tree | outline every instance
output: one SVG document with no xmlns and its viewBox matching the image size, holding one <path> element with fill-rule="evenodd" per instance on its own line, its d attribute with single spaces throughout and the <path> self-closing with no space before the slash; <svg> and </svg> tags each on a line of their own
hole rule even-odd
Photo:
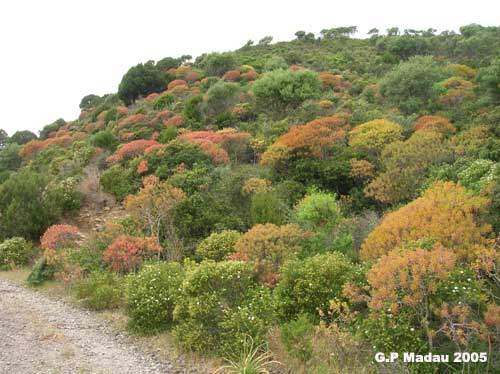
<svg viewBox="0 0 500 374">
<path fill-rule="evenodd" d="M 22 131 L 18 131 L 13 134 L 9 139 L 9 143 L 16 143 L 20 145 L 23 145 L 29 142 L 29 141 L 37 139 L 37 135 L 32 132 L 28 130 L 24 130 Z"/>
<path fill-rule="evenodd" d="M 297 38 L 297 39 L 301 40 L 305 38 L 306 34 L 306 32 L 304 31 L 298 31 L 294 34 Z"/>
<path fill-rule="evenodd" d="M 21 147 L 16 143 L 12 143 L 1 149 L 0 147 L 0 172 L 5 171 L 13 171 L 18 169 L 21 165 L 22 160 L 19 154 Z"/>
<path fill-rule="evenodd" d="M 139 64 L 129 69 L 120 82 L 118 90 L 118 96 L 126 105 L 130 105 L 138 98 L 142 96 L 144 97 L 152 93 L 164 91 L 166 82 L 163 75 L 154 64 L 151 60 L 144 64 Z"/>
<path fill-rule="evenodd" d="M 234 69 L 237 65 L 236 59 L 234 53 L 229 52 L 221 53 L 213 53 L 204 55 L 198 65 L 203 69 L 206 76 L 221 76 L 229 70 Z"/>
<path fill-rule="evenodd" d="M 442 79 L 442 73 L 438 64 L 429 56 L 417 56 L 411 58 L 406 62 L 402 62 L 384 77 L 380 83 L 380 93 L 407 114 L 418 112 L 430 106 L 434 95 L 433 85 Z"/>
<path fill-rule="evenodd" d="M 181 190 L 165 182 L 160 182 L 157 176 L 147 176 L 143 182 L 143 188 L 135 195 L 131 195 L 127 197 L 124 203 L 126 209 L 129 213 L 141 226 L 146 231 L 147 235 L 157 238 L 158 242 L 162 238 L 169 242 L 172 258 L 178 256 L 179 244 L 174 228 L 173 215 L 175 205 L 186 197 L 185 193 Z"/>
<path fill-rule="evenodd" d="M 261 46 L 266 46 L 270 44 L 272 42 L 273 38 L 272 36 L 266 36 L 259 40 L 258 45 Z"/>
<path fill-rule="evenodd" d="M 102 103 L 103 103 L 104 99 L 104 98 L 94 94 L 90 94 L 85 96 L 81 99 L 80 105 L 79 103 L 79 108 L 83 110 L 89 110 L 95 108 Z"/>
<path fill-rule="evenodd" d="M 497 58 L 487 67 L 479 69 L 476 79 L 484 90 L 490 94 L 494 101 L 498 103 L 500 100 L 500 58 Z"/>
<path fill-rule="evenodd" d="M 0 149 L 4 148 L 8 140 L 8 135 L 6 131 L 2 129 L 0 129 Z"/>
<path fill-rule="evenodd" d="M 466 189 L 451 182 L 438 182 L 425 191 L 424 195 L 403 207 L 391 213 L 386 214 L 381 222 L 367 237 L 361 247 L 360 256 L 365 260 L 375 260 L 395 248 L 402 247 L 405 243 L 427 239 L 433 240 L 454 251 L 459 259 L 470 259 L 475 257 L 474 249 L 478 246 L 490 244 L 488 238 L 492 227 L 483 222 L 480 214 L 486 210 L 488 202 L 486 198 L 471 195 Z"/>
</svg>

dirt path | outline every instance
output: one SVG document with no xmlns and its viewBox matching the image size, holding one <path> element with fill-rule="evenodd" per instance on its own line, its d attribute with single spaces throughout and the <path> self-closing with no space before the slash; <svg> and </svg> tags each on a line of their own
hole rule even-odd
<svg viewBox="0 0 500 374">
<path fill-rule="evenodd" d="M 90 373 L 94 374 L 107 373 L 190 373 L 190 369 L 182 370 L 174 369 L 172 365 L 158 361 L 153 357 L 141 351 L 139 347 L 131 345 L 123 334 L 109 327 L 105 321 L 98 318 L 90 312 L 75 309 L 60 301 L 54 301 L 41 294 L 0 279 L 0 373 L 17 374 L 54 373 Z"/>
</svg>

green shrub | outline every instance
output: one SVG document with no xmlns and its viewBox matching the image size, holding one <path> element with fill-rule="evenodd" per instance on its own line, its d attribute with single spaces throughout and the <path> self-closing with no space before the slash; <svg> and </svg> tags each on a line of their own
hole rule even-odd
<svg viewBox="0 0 500 374">
<path fill-rule="evenodd" d="M 156 110 L 163 110 L 170 105 L 174 103 L 175 100 L 173 96 L 169 94 L 163 94 L 157 98 L 154 102 L 153 107 Z"/>
<path fill-rule="evenodd" d="M 159 135 L 158 141 L 163 144 L 166 144 L 177 137 L 178 130 L 176 127 L 172 126 L 168 127 L 160 132 L 160 137 Z"/>
<path fill-rule="evenodd" d="M 91 273 L 97 271 L 102 270 L 106 267 L 103 259 L 102 254 L 103 250 L 92 245 L 88 245 L 84 246 L 81 246 L 77 248 L 69 249 L 66 253 L 67 256 L 66 261 L 68 264 L 77 265 L 87 273 Z"/>
<path fill-rule="evenodd" d="M 138 273 L 130 275 L 127 282 L 126 293 L 126 305 L 127 313 L 130 318 L 129 323 L 129 328 L 133 331 L 141 333 L 154 333 L 168 328 L 171 324 L 173 319 L 172 315 L 174 307 L 179 297 L 181 284 L 184 276 L 184 272 L 181 265 L 172 261 L 171 263 L 151 263 L 144 265 Z"/>
<path fill-rule="evenodd" d="M 7 181 L 0 185 L 0 238 L 23 237 L 28 239 L 37 240 L 49 226 L 57 222 L 68 209 L 73 209 L 79 207 L 79 196 L 75 189 L 75 185 L 66 180 L 55 184 L 47 173 L 39 173 L 23 167 L 20 171 L 13 173 Z"/>
<path fill-rule="evenodd" d="M 341 296 L 342 288 L 345 283 L 352 278 L 353 266 L 341 253 L 336 252 L 327 254 L 317 255 L 301 261 L 295 260 L 287 262 L 282 268 L 281 278 L 276 287 L 275 294 L 278 304 L 278 312 L 280 317 L 285 320 L 290 320 L 302 313 L 307 313 L 313 316 L 318 316 L 318 311 L 328 312 L 331 299 Z"/>
<path fill-rule="evenodd" d="M 238 231 L 232 230 L 225 230 L 219 233 L 213 233 L 208 237 L 201 241 L 197 247 L 196 252 L 197 254 L 205 259 L 217 261 L 221 261 L 231 254 L 235 252 L 235 244 L 241 235 Z"/>
<path fill-rule="evenodd" d="M 190 268 L 187 273 L 182 285 L 182 294 L 174 310 L 174 321 L 178 324 L 174 329 L 175 340 L 183 349 L 207 353 L 216 353 L 222 345 L 222 337 L 226 331 L 222 324 L 225 320 L 227 313 L 235 309 L 243 303 L 249 289 L 257 284 L 251 266 L 247 263 L 232 261 L 217 262 L 205 261 L 200 264 Z"/>
<path fill-rule="evenodd" d="M 242 303 L 235 308 L 228 310 L 220 326 L 224 330 L 221 334 L 220 347 L 219 352 L 243 352 L 245 347 L 245 340 L 250 336 L 255 343 L 260 344 L 266 344 L 266 336 L 269 328 L 275 321 L 275 302 L 273 298 L 271 290 L 266 286 L 262 286 L 249 289 Z"/>
<path fill-rule="evenodd" d="M 15 237 L 4 241 L 0 245 L 0 270 L 8 270 L 11 265 L 18 266 L 22 266 L 27 264 L 34 254 L 33 244 L 20 237 Z"/>
<path fill-rule="evenodd" d="M 291 71 L 279 69 L 267 73 L 252 85 L 252 89 L 256 99 L 256 103 L 259 108 L 266 111 L 283 116 L 287 110 L 296 108 L 306 100 L 317 98 L 320 92 L 321 86 L 316 73 L 308 70 Z"/>
<path fill-rule="evenodd" d="M 52 280 L 56 271 L 56 267 L 47 263 L 46 257 L 41 257 L 35 264 L 32 270 L 27 279 L 27 283 L 30 285 L 35 286 L 39 285 L 48 280 Z"/>
<path fill-rule="evenodd" d="M 121 202 L 127 195 L 135 193 L 139 188 L 141 183 L 139 175 L 133 170 L 125 169 L 119 165 L 114 165 L 108 169 L 101 175 L 100 182 L 104 191 L 112 194 Z"/>
<path fill-rule="evenodd" d="M 90 274 L 90 276 L 79 281 L 74 286 L 74 292 L 76 297 L 84 307 L 94 310 L 100 310 L 117 308 L 122 304 L 123 294 L 120 278 L 114 273 L 107 271 L 97 271 Z"/>
<path fill-rule="evenodd" d="M 284 224 L 289 213 L 289 209 L 286 203 L 278 192 L 274 190 L 268 191 L 258 192 L 252 195 L 250 211 L 252 225 L 259 224 L 272 223 L 278 225 Z"/>
<path fill-rule="evenodd" d="M 394 104 L 398 106 L 404 113 L 409 114 L 421 111 L 429 107 L 434 96 L 434 85 L 442 79 L 443 75 L 440 68 L 431 56 L 418 56 L 410 58 L 408 61 L 401 63 L 388 73 L 380 83 L 380 92 Z"/>
<path fill-rule="evenodd" d="M 281 341 L 287 352 L 291 357 L 300 361 L 301 363 L 305 363 L 312 358 L 313 348 L 311 341 L 314 333 L 314 327 L 307 315 L 300 315 L 297 319 L 282 326 L 280 330 L 281 334 L 280 335 Z"/>
<path fill-rule="evenodd" d="M 109 130 L 105 130 L 99 132 L 94 135 L 92 139 L 92 143 L 94 146 L 102 148 L 108 150 L 112 152 L 115 151 L 119 143 L 119 139 L 110 131 Z"/>
</svg>

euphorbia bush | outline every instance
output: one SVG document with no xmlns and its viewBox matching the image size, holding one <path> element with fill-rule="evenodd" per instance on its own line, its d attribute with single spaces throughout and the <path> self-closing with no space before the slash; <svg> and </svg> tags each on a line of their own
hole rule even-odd
<svg viewBox="0 0 500 374">
<path fill-rule="evenodd" d="M 291 224 L 280 226 L 269 224 L 260 224 L 256 225 L 251 229 L 240 237 L 236 243 L 236 252 L 230 257 L 233 259 L 247 261 L 255 264 L 259 277 L 260 282 L 273 287 L 279 277 L 279 269 L 286 260 L 294 257 L 301 249 L 301 245 L 306 233 L 300 229 L 299 225 Z"/>
<path fill-rule="evenodd" d="M 130 318 L 128 324 L 130 329 L 136 332 L 145 333 L 151 333 L 160 331 L 166 329 L 171 325 L 173 317 L 173 310 L 178 300 L 180 293 L 180 287 L 182 283 L 184 275 L 184 271 L 182 267 L 179 263 L 171 262 L 172 263 L 159 262 L 153 263 L 145 264 L 138 273 L 130 275 L 127 281 L 126 294 L 126 307 L 127 313 Z"/>
<path fill-rule="evenodd" d="M 56 224 L 48 228 L 43 235 L 40 240 L 41 245 L 42 249 L 47 250 L 56 250 L 61 248 L 67 245 L 73 245 L 76 240 L 80 238 L 80 234 L 78 228 L 75 226 L 64 224 Z"/>
<path fill-rule="evenodd" d="M 103 254 L 104 261 L 115 271 L 124 273 L 136 270 L 142 263 L 144 259 L 152 257 L 161 253 L 163 249 L 157 242 L 157 238 L 151 237 L 141 238 L 128 235 L 120 235 L 107 247 Z"/>
</svg>

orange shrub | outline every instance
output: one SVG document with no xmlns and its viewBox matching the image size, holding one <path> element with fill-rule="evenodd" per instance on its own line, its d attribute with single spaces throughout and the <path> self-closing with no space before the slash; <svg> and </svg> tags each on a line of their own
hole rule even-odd
<svg viewBox="0 0 500 374">
<path fill-rule="evenodd" d="M 138 156 L 144 154 L 145 150 L 149 147 L 159 145 L 158 141 L 150 140 L 140 139 L 125 144 L 120 147 L 116 152 L 107 159 L 108 163 L 114 163 L 118 162 Z"/>
<path fill-rule="evenodd" d="M 175 88 L 175 87 L 182 86 L 187 86 L 187 82 L 184 80 L 180 79 L 176 79 L 172 81 L 168 84 L 168 90 L 171 90 Z"/>
<path fill-rule="evenodd" d="M 183 120 L 182 116 L 178 115 L 175 115 L 170 118 L 164 121 L 164 126 L 167 127 L 172 127 L 170 126 L 177 127 L 181 127 L 183 124 Z"/>
<path fill-rule="evenodd" d="M 345 143 L 346 133 L 346 121 L 342 118 L 332 116 L 314 120 L 305 125 L 300 125 L 293 128 L 287 133 L 278 139 L 274 144 L 270 146 L 262 156 L 261 163 L 267 165 L 272 165 L 286 159 L 294 152 L 298 150 L 305 153 L 304 156 L 313 156 L 322 159 L 326 158 L 333 145 Z"/>
<path fill-rule="evenodd" d="M 427 115 L 419 118 L 415 123 L 414 126 L 415 131 L 434 131 L 440 133 L 444 135 L 449 135 L 455 132 L 456 129 L 447 118 L 440 116 L 431 115 Z"/>
<path fill-rule="evenodd" d="M 475 255 L 474 251 L 478 245 L 489 245 L 490 242 L 487 237 L 491 231 L 491 227 L 480 220 L 479 214 L 485 210 L 488 202 L 485 198 L 473 196 L 464 188 L 451 182 L 438 182 L 426 191 L 424 195 L 396 211 L 385 215 L 379 226 L 370 233 L 362 245 L 360 254 L 363 260 L 374 260 L 394 249 L 402 246 L 406 243 L 426 239 L 432 239 L 453 250 L 461 258 L 473 258 Z"/>
<path fill-rule="evenodd" d="M 301 242 L 307 234 L 296 224 L 289 224 L 281 226 L 277 226 L 273 224 L 257 224 L 239 238 L 235 246 L 235 253 L 230 257 L 235 260 L 249 261 L 255 264 L 258 274 L 260 282 L 269 286 L 274 286 L 277 282 L 279 278 L 279 270 L 281 266 L 285 261 L 294 257 L 297 252 L 301 249 Z"/>
</svg>

